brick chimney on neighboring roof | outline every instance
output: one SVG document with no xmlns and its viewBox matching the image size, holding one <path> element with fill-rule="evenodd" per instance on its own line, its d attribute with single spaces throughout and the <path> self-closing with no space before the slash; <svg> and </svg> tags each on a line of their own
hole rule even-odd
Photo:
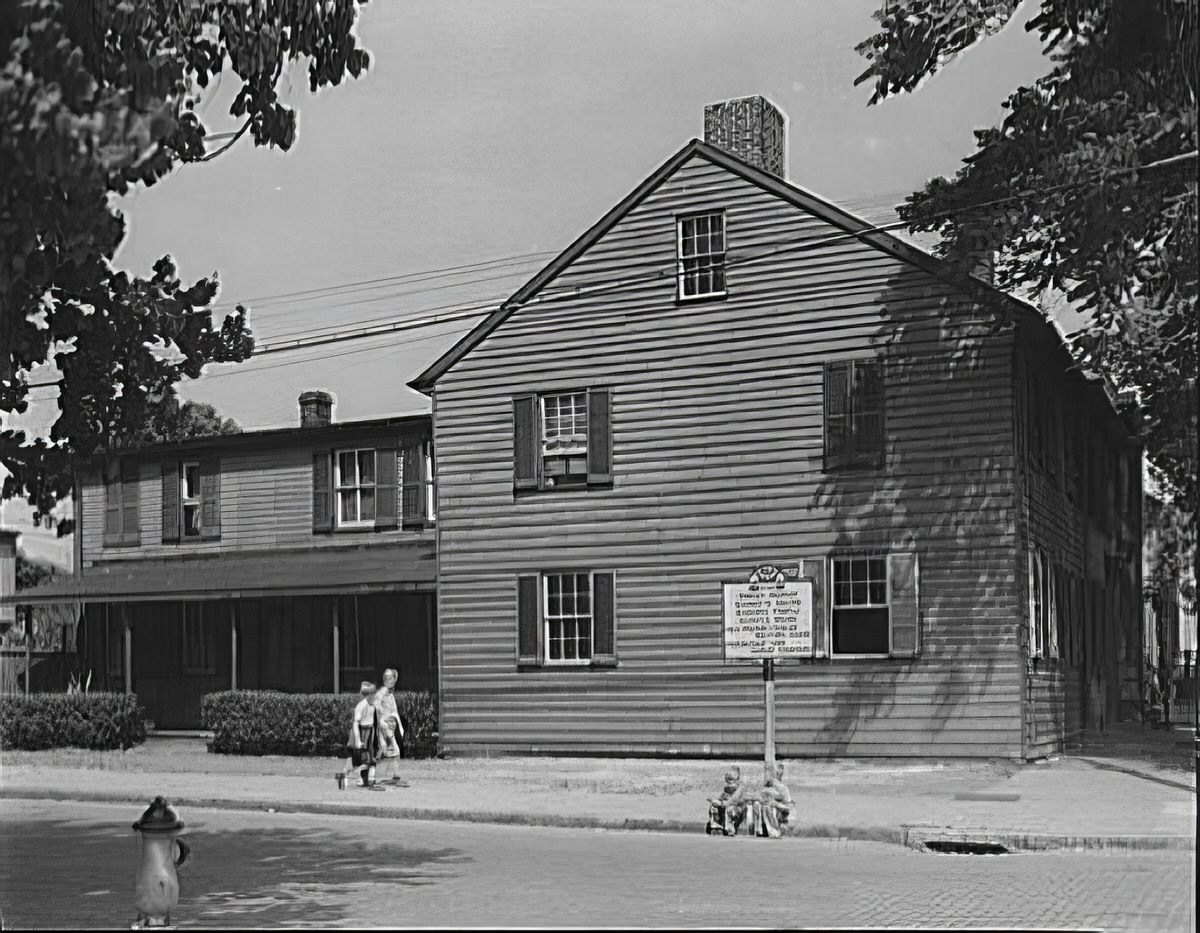
<svg viewBox="0 0 1200 933">
<path fill-rule="evenodd" d="M 757 95 L 710 104 L 705 107 L 704 124 L 704 141 L 734 155 L 753 165 L 782 179 L 786 179 L 787 173 L 786 142 L 787 118 L 780 110 L 764 97 Z"/>
<path fill-rule="evenodd" d="M 332 414 L 333 396 L 328 392 L 321 390 L 310 390 L 299 395 L 300 419 L 301 427 L 329 426 L 332 422 Z"/>
</svg>

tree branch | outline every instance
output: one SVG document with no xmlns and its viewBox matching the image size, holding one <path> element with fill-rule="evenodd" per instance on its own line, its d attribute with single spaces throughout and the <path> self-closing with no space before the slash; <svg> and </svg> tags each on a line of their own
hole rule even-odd
<svg viewBox="0 0 1200 933">
<path fill-rule="evenodd" d="M 195 162 L 203 162 L 211 160 L 224 152 L 237 142 L 240 137 L 250 128 L 253 117 L 247 119 L 243 125 L 237 132 L 233 134 L 229 141 L 218 149 L 199 158 Z"/>
</svg>

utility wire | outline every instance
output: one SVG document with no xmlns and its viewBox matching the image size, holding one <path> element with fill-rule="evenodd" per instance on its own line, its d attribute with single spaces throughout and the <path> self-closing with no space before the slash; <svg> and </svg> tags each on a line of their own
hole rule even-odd
<svg viewBox="0 0 1200 933">
<path fill-rule="evenodd" d="M 421 310 L 420 315 L 445 310 L 449 313 L 380 323 L 350 334 L 339 332 L 289 338 L 255 348 L 251 355 L 255 356 L 369 337 L 461 319 L 497 307 L 497 300 L 470 306 L 450 305 Z M 1029 189 L 1012 195 L 929 215 L 924 219 L 934 219 L 969 213 L 988 207 L 1093 183 L 1111 175 L 1164 167 L 1196 159 L 1197 153 L 1192 151 L 1141 166 L 1112 169 L 1100 177 L 1074 181 L 1042 189 Z M 845 231 L 825 237 L 785 240 L 780 248 L 753 255 L 728 259 L 722 264 L 726 267 L 741 265 L 782 254 L 908 226 L 908 221 L 898 220 L 893 222 L 871 225 L 856 231 Z M 654 273 L 608 284 L 600 283 L 598 287 L 582 286 L 556 292 L 550 291 L 542 292 L 530 302 L 539 304 L 591 295 L 605 294 L 662 279 L 667 272 L 664 266 Z M 61 384 L 61 380 L 40 383 L 28 383 L 29 387 Z M 671 262 L 669 274 L 676 275 L 676 263 Z"/>
</svg>

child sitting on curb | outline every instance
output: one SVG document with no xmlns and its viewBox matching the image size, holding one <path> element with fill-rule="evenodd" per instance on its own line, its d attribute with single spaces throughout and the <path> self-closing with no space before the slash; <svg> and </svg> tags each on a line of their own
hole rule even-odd
<svg viewBox="0 0 1200 933">
<path fill-rule="evenodd" d="M 718 832 L 726 836 L 735 835 L 746 815 L 747 804 L 744 789 L 741 784 L 740 768 L 734 765 L 724 774 L 725 785 L 721 794 L 716 798 L 709 798 L 709 816 L 705 832 L 710 835 Z"/>
</svg>

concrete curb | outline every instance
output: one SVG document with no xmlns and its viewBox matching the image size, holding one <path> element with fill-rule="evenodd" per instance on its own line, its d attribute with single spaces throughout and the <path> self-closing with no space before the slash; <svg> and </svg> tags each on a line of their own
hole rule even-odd
<svg viewBox="0 0 1200 933">
<path fill-rule="evenodd" d="M 1156 775 L 1149 774 L 1142 770 L 1112 763 L 1106 760 L 1079 755 L 1070 757 L 1086 763 L 1096 768 L 1125 774 L 1162 785 L 1185 790 L 1195 794 L 1197 788 L 1191 784 L 1176 781 Z"/>
<path fill-rule="evenodd" d="M 785 836 L 843 842 L 873 842 L 906 846 L 921 851 L 933 851 L 924 844 L 935 840 L 999 843 L 1011 852 L 1074 851 L 1125 852 L 1163 850 L 1192 850 L 1196 841 L 1189 835 L 1070 835 L 940 827 L 924 824 L 902 824 L 897 827 L 842 826 L 834 824 L 810 824 L 786 828 Z M 381 818 L 617 831 L 647 831 L 697 834 L 703 832 L 703 819 L 685 821 L 647 818 L 608 819 L 601 817 L 495 811 L 468 811 L 438 808 L 384 807 L 367 804 L 281 801 L 173 796 L 172 805 L 206 809 Z M 116 792 L 74 792 L 20 789 L 14 791 L 0 790 L 0 800 L 47 800 L 128 804 L 134 808 L 144 807 L 145 796 Z"/>
</svg>

